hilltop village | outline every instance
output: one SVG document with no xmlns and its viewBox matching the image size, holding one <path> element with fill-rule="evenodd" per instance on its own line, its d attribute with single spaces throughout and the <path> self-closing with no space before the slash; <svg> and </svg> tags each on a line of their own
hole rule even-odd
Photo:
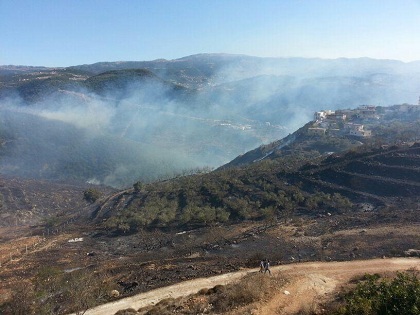
<svg viewBox="0 0 420 315">
<path fill-rule="evenodd" d="M 380 122 L 383 119 L 391 119 L 396 116 L 405 116 L 408 118 L 412 119 L 416 117 L 420 117 L 420 97 L 417 105 L 406 104 L 396 105 L 386 107 L 371 105 L 362 105 L 355 109 L 329 110 L 323 110 L 314 113 L 314 118 L 312 126 L 307 129 L 308 135 L 345 135 L 363 138 L 372 136 L 372 131 L 367 129 L 367 125 Z"/>
</svg>

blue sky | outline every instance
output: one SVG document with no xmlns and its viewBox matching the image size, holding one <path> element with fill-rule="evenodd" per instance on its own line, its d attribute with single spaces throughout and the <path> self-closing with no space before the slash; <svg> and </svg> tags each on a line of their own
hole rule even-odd
<svg viewBox="0 0 420 315">
<path fill-rule="evenodd" d="M 318 57 L 322 58 L 357 57 L 368 57 L 382 59 L 395 59 L 405 61 L 420 60 L 420 0 L 234 0 L 0 0 L 0 65 L 25 65 L 66 66 L 106 61 L 172 59 L 199 53 L 229 53 L 268 57 Z"/>
</svg>

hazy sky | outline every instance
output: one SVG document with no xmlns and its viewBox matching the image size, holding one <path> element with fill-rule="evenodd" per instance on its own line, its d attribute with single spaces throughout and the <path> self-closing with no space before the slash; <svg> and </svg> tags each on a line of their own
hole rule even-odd
<svg viewBox="0 0 420 315">
<path fill-rule="evenodd" d="M 0 65 L 26 65 L 67 66 L 105 61 L 171 59 L 199 53 L 228 53 L 277 57 L 316 57 L 327 58 L 350 57 L 367 57 L 383 59 L 396 59 L 404 61 L 420 60 L 420 0 L 232 0 L 0 0 Z"/>
</svg>

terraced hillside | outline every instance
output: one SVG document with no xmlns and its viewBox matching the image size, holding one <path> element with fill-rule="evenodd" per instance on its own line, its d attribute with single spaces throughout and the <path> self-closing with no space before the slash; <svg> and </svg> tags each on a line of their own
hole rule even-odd
<svg viewBox="0 0 420 315">
<path fill-rule="evenodd" d="M 409 198 L 417 199 L 420 194 L 420 146 L 419 143 L 400 147 L 395 146 L 388 148 L 382 148 L 372 151 L 356 153 L 352 151 L 341 156 L 332 155 L 328 158 L 320 165 L 308 165 L 302 168 L 300 172 L 288 177 L 296 181 L 303 181 L 305 190 L 314 191 L 318 190 L 329 191 L 337 191 L 351 199 L 359 201 L 367 200 L 379 203 L 391 202 L 396 199 Z"/>
<path fill-rule="evenodd" d="M 90 206 L 83 197 L 83 191 L 93 186 L 87 184 L 75 183 L 54 182 L 16 178 L 0 176 L 0 228 L 5 227 L 23 227 L 34 226 L 48 222 L 54 223 L 64 222 L 68 220 L 74 220 Z M 99 190 L 104 194 L 110 193 L 112 188 L 95 186 Z"/>
</svg>

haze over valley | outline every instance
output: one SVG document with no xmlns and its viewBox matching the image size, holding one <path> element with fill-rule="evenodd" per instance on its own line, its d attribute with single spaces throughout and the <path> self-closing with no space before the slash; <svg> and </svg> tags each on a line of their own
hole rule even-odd
<svg viewBox="0 0 420 315">
<path fill-rule="evenodd" d="M 280 139 L 296 130 L 312 118 L 314 112 L 323 109 L 337 109 L 354 108 L 365 103 L 383 106 L 404 103 L 416 103 L 420 84 L 420 62 L 404 62 L 363 58 L 349 59 L 260 58 L 241 55 L 215 54 L 200 54 L 173 60 L 161 60 L 137 62 L 107 62 L 62 68 L 0 66 L 1 123 L 0 128 L 2 139 L 0 169 L 3 174 L 49 179 L 72 179 L 118 187 L 126 187 L 137 181 L 149 182 L 182 174 L 215 168 L 227 163 L 239 155 L 259 146 Z"/>
</svg>

